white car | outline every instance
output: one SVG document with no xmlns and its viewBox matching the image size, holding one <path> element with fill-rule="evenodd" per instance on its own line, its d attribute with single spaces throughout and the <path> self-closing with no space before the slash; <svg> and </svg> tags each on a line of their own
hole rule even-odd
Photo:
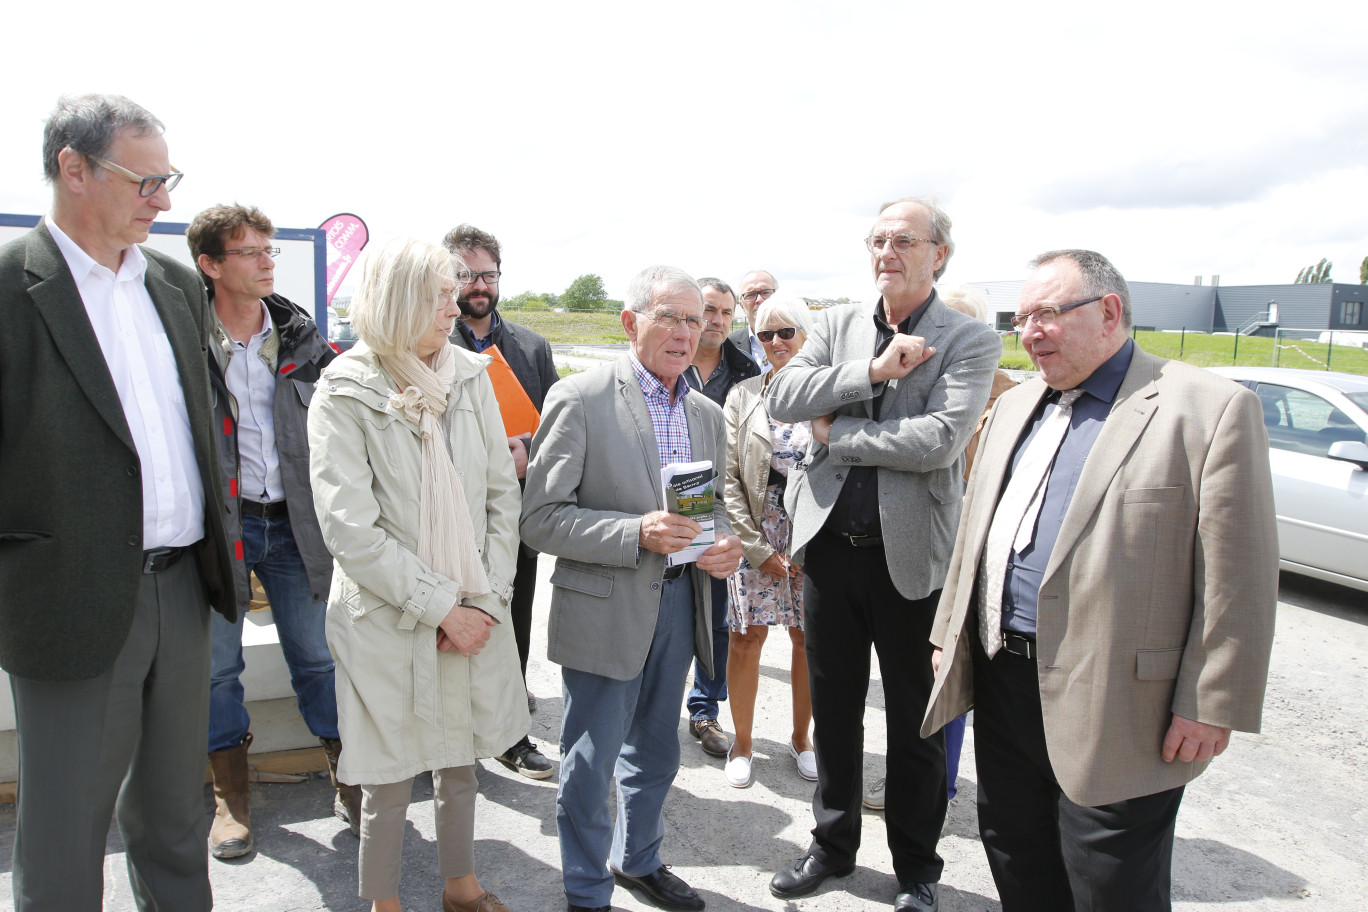
<svg viewBox="0 0 1368 912">
<path fill-rule="evenodd" d="M 1224 367 L 1210 369 L 1252 389 L 1261 399 L 1270 443 L 1270 460 L 1276 507 L 1282 569 L 1368 591 L 1368 377 L 1335 372 L 1276 368 Z"/>
</svg>

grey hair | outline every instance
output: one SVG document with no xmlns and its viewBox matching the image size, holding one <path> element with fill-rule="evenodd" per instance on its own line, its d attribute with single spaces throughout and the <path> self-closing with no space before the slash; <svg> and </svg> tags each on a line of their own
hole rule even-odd
<svg viewBox="0 0 1368 912">
<path fill-rule="evenodd" d="M 882 204 L 879 210 L 880 214 L 892 206 L 907 203 L 919 205 L 926 209 L 930 215 L 930 239 L 938 246 L 945 246 L 947 250 L 946 255 L 940 267 L 934 272 L 934 279 L 939 280 L 945 271 L 955 251 L 955 244 L 951 234 L 952 222 L 949 216 L 939 205 L 935 197 L 929 196 L 910 196 L 889 201 Z"/>
<path fill-rule="evenodd" d="M 987 322 L 987 301 L 981 292 L 969 285 L 962 285 L 940 292 L 940 297 L 946 305 L 981 322 Z"/>
<path fill-rule="evenodd" d="M 91 94 L 78 96 L 63 95 L 44 125 L 43 146 L 43 165 L 45 181 L 54 182 L 59 174 L 58 155 L 65 148 L 70 148 L 91 163 L 106 157 L 111 144 L 121 131 L 131 131 L 134 136 L 157 136 L 165 133 L 163 123 L 144 108 L 124 96 Z"/>
<path fill-rule="evenodd" d="M 737 294 L 729 284 L 719 278 L 713 277 L 704 277 L 697 280 L 700 289 L 705 288 L 712 288 L 720 292 L 726 293 L 732 296 L 734 301 L 739 299 Z"/>
<path fill-rule="evenodd" d="M 749 271 L 743 275 L 739 284 L 743 283 L 748 276 L 762 274 L 768 276 L 773 287 L 777 291 L 779 287 L 779 283 L 772 272 L 762 269 L 755 269 Z"/>
<path fill-rule="evenodd" d="M 814 323 L 807 303 L 801 298 L 794 296 L 781 296 L 776 294 L 761 304 L 756 313 L 755 331 L 767 328 L 769 323 L 777 321 L 783 326 L 794 326 L 802 333 L 805 339 L 810 338 L 814 329 Z"/>
<path fill-rule="evenodd" d="M 1131 297 L 1128 284 L 1117 268 L 1101 253 L 1085 249 L 1059 249 L 1045 252 L 1032 259 L 1028 265 L 1032 271 L 1058 259 L 1067 259 L 1074 263 L 1082 276 L 1083 284 L 1081 291 L 1085 298 L 1101 297 L 1110 294 L 1116 294 L 1122 302 L 1122 319 L 1124 327 L 1128 330 L 1132 327 Z"/>
<path fill-rule="evenodd" d="M 626 308 L 636 312 L 646 312 L 650 307 L 657 296 L 665 296 L 691 290 L 701 298 L 702 294 L 699 283 L 683 270 L 676 267 L 661 265 L 655 265 L 644 269 L 631 279 L 627 291 Z"/>
</svg>

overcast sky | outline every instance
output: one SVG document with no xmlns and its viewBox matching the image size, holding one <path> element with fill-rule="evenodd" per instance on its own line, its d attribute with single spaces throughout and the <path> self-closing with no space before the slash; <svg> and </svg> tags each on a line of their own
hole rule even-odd
<svg viewBox="0 0 1368 912">
<path fill-rule="evenodd" d="M 361 215 L 375 240 L 408 234 L 436 240 L 462 220 L 494 232 L 504 244 L 504 297 L 526 290 L 561 292 L 580 273 L 599 273 L 615 298 L 640 267 L 663 262 L 734 281 L 748 268 L 769 268 L 787 291 L 810 296 L 872 299 L 864 237 L 881 200 L 917 193 L 936 193 L 953 219 L 957 251 L 941 283 L 1018 278 L 1028 257 L 1047 248 L 1076 245 L 1101 250 L 1132 280 L 1189 283 L 1199 274 L 1230 284 L 1286 282 L 1323 256 L 1334 261 L 1334 279 L 1358 283 L 1368 232 L 1368 3 L 919 3 L 483 3 L 139 3 L 132 6 L 77 0 L 57 7 L 29 1 L 6 13 L 5 139 L 0 148 L 0 213 L 44 213 L 51 195 L 41 178 L 40 127 L 60 93 L 93 91 L 126 94 L 164 120 L 173 164 L 187 173 L 164 219 L 183 222 L 211 203 L 235 201 L 260 205 L 280 227 L 309 228 L 339 210 Z"/>
</svg>

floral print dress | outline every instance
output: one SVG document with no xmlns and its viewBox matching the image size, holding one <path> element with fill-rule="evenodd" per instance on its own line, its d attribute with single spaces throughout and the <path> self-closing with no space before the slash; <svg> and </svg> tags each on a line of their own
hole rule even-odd
<svg viewBox="0 0 1368 912">
<path fill-rule="evenodd" d="M 743 560 L 738 570 L 728 580 L 729 602 L 728 617 L 730 629 L 743 633 L 749 625 L 802 626 L 802 601 L 803 575 L 801 571 L 790 577 L 777 579 Z M 771 470 L 786 478 L 792 466 L 802 461 L 810 444 L 810 425 L 807 421 L 790 424 L 770 418 L 770 434 L 772 443 Z M 788 555 L 793 525 L 783 506 L 783 488 L 778 484 L 770 484 L 766 490 L 764 510 L 761 519 L 761 532 L 768 544 L 778 552 Z"/>
</svg>

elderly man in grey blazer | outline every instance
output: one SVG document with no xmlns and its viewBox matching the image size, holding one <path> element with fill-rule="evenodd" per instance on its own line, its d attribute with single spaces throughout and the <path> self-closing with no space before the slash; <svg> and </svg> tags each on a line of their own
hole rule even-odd
<svg viewBox="0 0 1368 912">
<path fill-rule="evenodd" d="M 629 354 L 615 363 L 566 378 L 551 389 L 532 445 L 520 531 L 526 545 L 557 556 L 548 633 L 548 658 L 562 666 L 565 699 L 560 744 L 562 762 L 557 814 L 565 889 L 570 911 L 609 909 L 615 879 L 667 909 L 696 910 L 705 906 L 699 894 L 661 863 L 664 801 L 679 766 L 678 723 L 688 668 L 694 656 L 712 673 L 712 632 L 709 576 L 723 579 L 737 568 L 741 555 L 740 541 L 732 535 L 721 496 L 714 501 L 715 543 L 693 562 L 667 566 L 667 557 L 689 545 L 701 530 L 695 520 L 667 510 L 661 474 L 663 465 L 709 460 L 715 471 L 725 457 L 725 425 L 720 407 L 690 389 L 682 375 L 691 363 L 705 321 L 699 284 L 679 269 L 657 265 L 632 279 L 621 321 L 631 344 Z M 618 817 L 611 823 L 606 804 L 612 777 L 617 776 Z"/>
<path fill-rule="evenodd" d="M 939 670 L 923 730 L 927 734 L 973 707 L 980 833 L 1005 912 L 1088 910 L 1167 910 L 1176 816 L 1185 786 L 1225 749 L 1232 729 L 1258 731 L 1272 641 L 1279 562 L 1266 437 L 1259 400 L 1251 391 L 1202 369 L 1148 355 L 1131 340 L 1127 282 L 1106 258 L 1089 250 L 1063 250 L 1039 256 L 1023 289 L 1015 324 L 1041 376 L 1001 396 L 983 432 L 934 632 Z"/>
<path fill-rule="evenodd" d="M 811 420 L 815 445 L 789 486 L 785 504 L 794 520 L 793 551 L 805 569 L 805 624 L 818 770 L 811 847 L 772 878 L 770 892 L 784 899 L 812 893 L 829 875 L 845 876 L 853 870 L 860 839 L 864 704 L 868 688 L 871 643 L 880 655 L 889 740 L 885 820 L 898 888 L 895 910 L 934 910 L 943 861 L 935 851 L 947 805 L 943 736 L 919 737 L 918 728 L 931 687 L 929 634 L 956 531 L 962 496 L 963 452 L 986 405 L 1002 345 L 986 324 L 944 306 L 933 289 L 953 250 L 949 218 L 930 199 L 909 198 L 884 205 L 866 241 L 880 298 L 874 306 L 854 304 L 822 312 L 811 339 L 770 385 L 766 403 L 772 417 L 784 421 Z"/>
</svg>

